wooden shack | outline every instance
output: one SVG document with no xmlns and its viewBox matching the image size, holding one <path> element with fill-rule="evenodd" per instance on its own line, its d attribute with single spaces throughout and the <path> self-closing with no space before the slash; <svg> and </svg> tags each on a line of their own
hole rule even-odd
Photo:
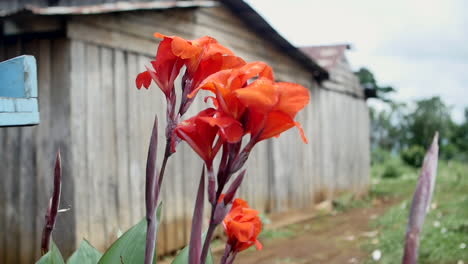
<svg viewBox="0 0 468 264">
<path fill-rule="evenodd" d="M 192 39 L 205 35 L 210 35 L 248 61 L 263 60 L 273 67 L 278 80 L 296 82 L 310 88 L 312 102 L 298 117 L 310 141 L 305 146 L 294 129 L 278 138 L 263 142 L 256 147 L 248 165 L 248 174 L 239 195 L 249 201 L 252 207 L 267 213 L 278 213 L 313 207 L 315 203 L 332 198 L 338 191 L 350 191 L 357 194 L 365 192 L 369 182 L 369 118 L 363 92 L 349 67 L 325 68 L 279 35 L 258 13 L 241 0 L 216 1 L 142 1 L 13 0 L 0 2 L 0 61 L 22 54 L 33 55 L 37 58 L 40 124 L 34 127 L 0 128 L 0 263 L 31 263 L 39 256 L 39 241 L 51 188 L 54 153 L 61 148 L 64 174 L 61 207 L 71 209 L 59 215 L 54 239 L 67 256 L 84 237 L 102 251 L 120 234 L 144 216 L 144 171 L 149 137 L 155 113 L 163 119 L 165 106 L 162 94 L 156 87 L 140 91 L 135 88 L 134 79 L 155 54 L 158 41 L 151 36 L 156 32 Z M 201 161 L 185 144 L 181 144 L 174 158 L 170 161 L 163 188 L 164 211 L 157 253 L 164 254 L 180 248 L 188 241 L 196 182 L 201 168 Z M 202 107 L 203 102 L 196 102 L 188 116 Z"/>
</svg>

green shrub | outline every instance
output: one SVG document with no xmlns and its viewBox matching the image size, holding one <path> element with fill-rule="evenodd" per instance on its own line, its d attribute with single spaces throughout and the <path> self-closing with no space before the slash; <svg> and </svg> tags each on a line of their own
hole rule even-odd
<svg viewBox="0 0 468 264">
<path fill-rule="evenodd" d="M 388 151 L 379 147 L 372 149 L 371 156 L 371 161 L 372 165 L 381 164 L 386 162 L 387 161 L 392 158 L 392 156 L 391 152 Z"/>
<path fill-rule="evenodd" d="M 401 159 L 407 164 L 413 167 L 417 168 L 421 167 L 424 159 L 425 152 L 424 148 L 418 145 L 414 145 L 402 151 L 400 155 L 401 155 Z"/>
<path fill-rule="evenodd" d="M 385 178 L 396 178 L 400 177 L 403 173 L 403 170 L 401 162 L 399 162 L 396 160 L 390 160 L 390 161 L 386 163 L 382 173 L 382 177 Z"/>
</svg>

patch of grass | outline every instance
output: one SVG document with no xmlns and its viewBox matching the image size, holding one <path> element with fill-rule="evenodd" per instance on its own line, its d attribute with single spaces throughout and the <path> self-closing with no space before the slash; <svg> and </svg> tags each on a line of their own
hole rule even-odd
<svg viewBox="0 0 468 264">
<path fill-rule="evenodd" d="M 367 197 L 356 199 L 351 193 L 344 193 L 333 200 L 333 205 L 334 209 L 340 212 L 355 208 L 361 208 L 371 206 L 374 199 L 381 199 L 404 198 L 409 197 L 414 189 L 418 176 L 418 171 L 402 162 L 399 157 L 389 154 L 389 159 L 382 163 L 374 164 L 371 170 L 371 188 Z M 398 175 L 393 175 L 390 177 L 386 176 L 389 170 L 394 171 L 391 173 L 398 173 Z M 396 170 L 393 168 L 399 168 Z"/>
<path fill-rule="evenodd" d="M 259 236 L 259 238 L 265 240 L 279 238 L 286 238 L 293 237 L 296 233 L 295 231 L 290 228 L 286 227 L 285 228 L 275 229 L 269 229 L 262 231 L 262 232 Z"/>
<path fill-rule="evenodd" d="M 468 165 L 455 162 L 448 162 L 440 161 L 434 196 L 431 208 L 426 218 L 421 237 L 421 242 L 419 254 L 419 263 L 456 263 L 460 260 L 467 261 L 468 257 Z M 380 195 L 392 193 L 405 198 L 401 203 L 393 207 L 373 222 L 374 228 L 379 229 L 379 235 L 374 243 L 370 241 L 364 246 L 370 252 L 377 249 L 383 253 L 379 263 L 400 263 L 403 253 L 404 239 L 408 218 L 408 214 L 411 204 L 411 197 L 416 185 L 416 177 L 409 177 L 396 179 L 381 179 L 374 187 L 374 192 Z M 375 263 L 369 259 L 368 263 Z"/>
<path fill-rule="evenodd" d="M 343 194 L 334 199 L 333 200 L 332 202 L 334 210 L 338 211 L 339 212 L 343 212 L 350 209 L 367 207 L 371 205 L 372 197 L 368 196 L 363 198 L 356 198 L 353 194 L 347 193 L 343 193 Z"/>
<path fill-rule="evenodd" d="M 308 260 L 297 258 L 280 258 L 282 259 L 278 259 L 273 263 L 278 264 L 300 264 L 308 262 L 306 261 Z"/>
</svg>

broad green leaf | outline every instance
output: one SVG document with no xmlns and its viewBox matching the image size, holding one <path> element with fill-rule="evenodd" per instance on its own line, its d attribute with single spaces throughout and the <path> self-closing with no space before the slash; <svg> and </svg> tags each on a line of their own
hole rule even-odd
<svg viewBox="0 0 468 264">
<path fill-rule="evenodd" d="M 186 246 L 176 257 L 172 262 L 171 264 L 188 264 L 189 248 L 189 246 Z M 206 261 L 206 264 L 212 264 L 214 263 L 211 251 L 209 251 Z"/>
<path fill-rule="evenodd" d="M 182 249 L 182 250 L 175 258 L 172 262 L 171 264 L 188 264 L 189 254 L 189 245 L 186 246 L 186 247 Z M 208 255 L 205 264 L 214 264 L 213 257 L 210 249 L 208 252 Z M 206 235 L 206 231 L 203 235 L 202 241 L 204 241 Z"/>
<path fill-rule="evenodd" d="M 50 250 L 37 261 L 36 264 L 65 264 L 65 263 L 61 254 L 59 250 L 53 241 L 51 241 L 51 243 Z"/>
<path fill-rule="evenodd" d="M 146 244 L 146 240 L 147 222 L 145 217 L 140 222 L 125 232 L 119 239 L 114 242 L 111 246 L 104 254 L 99 261 L 98 264 L 120 264 L 118 263 L 131 264 L 144 263 L 145 250 Z M 161 209 L 162 207 L 160 203 L 157 212 L 157 217 L 159 223 L 160 221 Z M 156 264 L 156 256 L 153 261 Z M 156 255 L 156 249 L 155 251 L 155 257 Z"/>
<path fill-rule="evenodd" d="M 67 264 L 97 264 L 102 255 L 102 253 L 100 252 L 90 244 L 87 240 L 83 240 L 81 243 L 79 248 L 72 255 L 67 261 Z"/>
</svg>

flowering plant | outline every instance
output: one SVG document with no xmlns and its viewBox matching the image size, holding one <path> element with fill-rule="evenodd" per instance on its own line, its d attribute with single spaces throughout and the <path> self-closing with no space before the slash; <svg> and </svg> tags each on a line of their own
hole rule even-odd
<svg viewBox="0 0 468 264">
<path fill-rule="evenodd" d="M 90 244 L 85 244 L 76 252 L 82 254 L 93 252 L 98 256 L 91 263 L 155 263 L 155 249 L 160 209 L 159 196 L 168 159 L 177 151 L 177 145 L 185 141 L 201 159 L 204 165 L 201 174 L 193 214 L 190 244 L 175 259 L 173 263 L 186 263 L 197 264 L 213 262 L 210 251 L 210 244 L 217 226 L 222 224 L 228 239 L 221 263 L 233 263 L 238 253 L 254 245 L 259 249 L 263 247 L 257 238 L 263 227 L 257 211 L 250 208 L 247 202 L 239 198 L 235 199 L 236 193 L 246 175 L 245 164 L 254 146 L 261 141 L 274 137 L 293 127 L 298 127 L 302 141 L 307 142 L 301 126 L 294 118 L 309 102 L 309 90 L 299 84 L 275 81 L 272 68 L 263 62 L 247 62 L 209 36 L 189 41 L 176 36 L 167 36 L 155 32 L 155 37 L 162 39 L 155 57 L 150 66 L 136 77 L 136 85 L 138 89 L 150 87 L 153 82 L 160 88 L 166 99 L 166 107 L 165 150 L 160 169 L 156 169 L 158 122 L 156 117 L 151 137 L 146 169 L 146 186 L 145 190 L 146 218 L 122 235 L 101 257 Z M 52 206 L 47 213 L 52 216 L 47 222 L 49 228 L 45 234 L 42 252 L 48 252 L 41 259 L 51 259 L 56 249 L 54 244 L 49 248 L 50 237 L 57 213 L 58 206 Z M 202 89 L 211 94 L 203 99 L 209 105 L 193 117 L 184 119 L 184 115 Z M 202 235 L 202 228 L 205 194 L 211 207 L 208 230 Z M 175 81 L 184 67 L 181 98 L 177 100 Z M 82 259 L 75 257 L 80 263 L 85 263 Z M 215 162 L 216 156 L 220 156 L 219 162 Z M 53 199 L 52 205 L 59 203 Z M 128 250 L 129 246 L 136 250 Z"/>
<path fill-rule="evenodd" d="M 202 215 L 204 205 L 205 167 L 201 175 L 193 218 L 188 260 L 194 264 L 205 263 L 208 254 L 210 242 L 217 226 L 223 221 L 228 238 L 226 250 L 222 263 L 232 262 L 238 252 L 247 248 L 254 244 L 260 245 L 256 238 L 261 230 L 261 223 L 256 211 L 249 208 L 246 202 L 239 199 L 233 200 L 236 192 L 241 184 L 246 172 L 243 168 L 253 147 L 260 141 L 273 137 L 277 137 L 283 132 L 295 126 L 298 127 L 303 140 L 307 142 L 300 124 L 294 120 L 297 113 L 309 103 L 309 91 L 304 87 L 293 83 L 275 82 L 272 68 L 263 62 L 246 62 L 211 37 L 204 37 L 191 41 L 175 36 L 166 36 L 156 32 L 155 37 L 162 38 L 155 60 L 151 61 L 152 67 L 139 74 L 136 79 L 137 88 L 149 88 L 152 82 L 156 83 L 164 94 L 167 102 L 166 152 L 164 157 L 163 166 L 170 155 L 175 152 L 177 144 L 182 140 L 186 142 L 202 159 L 206 168 L 208 200 L 211 206 L 211 211 L 208 229 L 202 244 Z M 212 95 L 205 97 L 205 102 L 209 101 L 213 104 L 189 119 L 180 121 L 200 90 L 210 91 Z M 175 112 L 176 98 L 174 81 L 184 65 L 186 70 L 182 78 L 182 96 L 179 110 Z M 161 172 L 156 189 L 156 198 L 148 207 L 155 208 L 162 178 Z M 221 159 L 215 172 L 214 159 L 221 151 Z M 148 229 L 153 210 L 148 210 Z M 151 257 L 152 248 L 147 248 L 147 256 Z M 245 137 L 248 137 L 245 145 L 242 144 Z"/>
</svg>

